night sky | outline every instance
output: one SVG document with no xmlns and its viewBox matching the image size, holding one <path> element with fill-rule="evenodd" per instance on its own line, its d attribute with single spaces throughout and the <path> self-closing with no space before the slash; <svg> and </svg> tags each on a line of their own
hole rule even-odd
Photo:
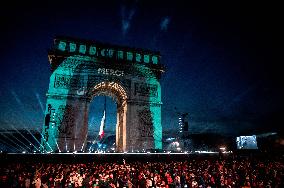
<svg viewBox="0 0 284 188">
<path fill-rule="evenodd" d="M 160 51 L 162 58 L 162 62 L 166 67 L 166 71 L 161 80 L 162 88 L 162 119 L 163 129 L 177 131 L 177 125 L 178 113 L 188 112 L 190 129 L 194 133 L 211 132 L 225 134 L 257 134 L 267 132 L 281 132 L 283 112 L 283 68 L 279 68 L 283 61 L 281 45 L 283 30 L 283 12 L 278 4 L 263 4 L 258 3 L 242 4 L 237 1 L 204 1 L 197 3 L 182 1 L 135 1 L 60 1 L 60 3 L 51 1 L 40 1 L 23 4 L 15 3 L 8 5 L 0 5 L 0 20 L 1 25 L 0 36 L 0 79 L 0 125 L 2 130 L 7 129 L 20 128 L 41 129 L 43 122 L 46 99 L 45 95 L 48 89 L 49 77 L 51 73 L 47 55 L 48 49 L 52 47 L 54 36 L 68 36 L 78 38 L 94 40 L 114 44 Z M 103 107 L 101 97 L 92 102 L 102 109 L 92 110 L 90 120 L 93 122 L 89 129 L 98 129 Z M 108 99 L 109 108 L 107 129 L 114 131 L 115 105 Z"/>
</svg>

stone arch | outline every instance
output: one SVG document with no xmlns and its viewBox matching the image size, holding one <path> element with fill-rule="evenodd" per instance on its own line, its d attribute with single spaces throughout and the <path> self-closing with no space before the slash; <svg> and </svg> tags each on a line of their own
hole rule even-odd
<svg viewBox="0 0 284 188">
<path fill-rule="evenodd" d="M 147 50 L 102 44 L 95 41 L 89 41 L 74 39 L 63 37 L 55 38 L 54 46 L 49 53 L 49 58 L 52 72 L 48 90 L 45 117 L 43 128 L 42 149 L 43 152 L 50 151 L 56 152 L 73 151 L 82 151 L 85 149 L 88 129 L 88 116 L 90 103 L 95 96 L 100 95 L 108 95 L 115 99 L 117 103 L 117 116 L 116 139 L 117 151 L 123 152 L 128 151 L 135 151 L 145 149 L 162 149 L 161 100 L 161 94 L 160 77 L 165 68 L 159 63 L 160 56 L 158 52 L 154 52 Z"/>
</svg>

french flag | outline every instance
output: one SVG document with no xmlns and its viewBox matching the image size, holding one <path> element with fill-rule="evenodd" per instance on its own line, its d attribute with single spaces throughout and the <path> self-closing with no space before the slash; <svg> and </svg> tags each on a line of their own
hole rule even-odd
<svg viewBox="0 0 284 188">
<path fill-rule="evenodd" d="M 104 109 L 104 112 L 101 122 L 99 134 L 101 140 L 102 139 L 104 135 L 104 131 L 105 121 L 106 118 L 105 117 L 106 114 Z"/>
</svg>

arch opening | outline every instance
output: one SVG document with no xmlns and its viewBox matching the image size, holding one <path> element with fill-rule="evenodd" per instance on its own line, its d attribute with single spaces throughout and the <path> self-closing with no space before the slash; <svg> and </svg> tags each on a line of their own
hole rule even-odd
<svg viewBox="0 0 284 188">
<path fill-rule="evenodd" d="M 98 96 L 107 96 L 111 98 L 115 101 L 116 105 L 116 112 L 115 143 L 115 149 L 118 153 L 119 152 L 125 151 L 126 147 L 126 125 L 127 105 L 127 94 L 123 87 L 118 83 L 116 82 L 107 82 L 103 81 L 105 82 L 101 82 L 96 85 L 90 90 L 90 94 L 92 98 L 91 103 Z"/>
<path fill-rule="evenodd" d="M 107 95 L 102 95 L 98 96 L 94 96 L 92 101 L 91 101 L 89 106 L 88 129 L 88 134 L 86 144 L 85 152 L 111 152 L 115 150 L 115 138 L 116 134 L 117 114 L 117 105 L 115 100 L 111 97 Z"/>
</svg>

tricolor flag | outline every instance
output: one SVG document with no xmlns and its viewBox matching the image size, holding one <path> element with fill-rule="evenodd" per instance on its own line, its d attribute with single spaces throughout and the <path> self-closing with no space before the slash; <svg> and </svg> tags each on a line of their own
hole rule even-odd
<svg viewBox="0 0 284 188">
<path fill-rule="evenodd" d="M 105 121 L 105 116 L 106 114 L 104 109 L 104 114 L 101 121 L 100 129 L 99 133 L 100 139 L 102 139 L 104 135 L 104 131 Z"/>
</svg>

